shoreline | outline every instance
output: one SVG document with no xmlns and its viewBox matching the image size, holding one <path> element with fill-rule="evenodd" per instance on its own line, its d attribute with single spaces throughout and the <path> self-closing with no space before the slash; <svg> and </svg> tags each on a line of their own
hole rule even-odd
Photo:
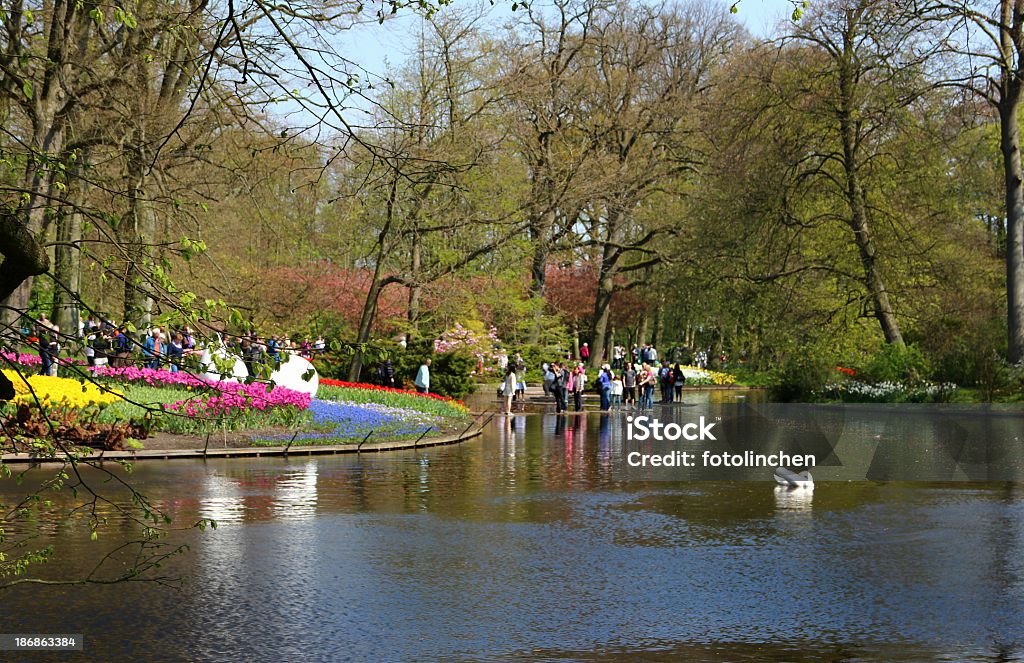
<svg viewBox="0 0 1024 663">
<path fill-rule="evenodd" d="M 101 451 L 79 457 L 77 461 L 116 461 L 227 458 L 238 457 L 334 455 L 406 450 L 457 444 L 476 438 L 483 433 L 483 425 L 460 433 L 425 438 L 420 440 L 396 440 L 362 444 L 356 443 L 336 445 L 295 445 L 204 448 L 192 449 L 147 449 L 123 451 Z M 5 453 L 0 458 L 0 462 L 41 465 L 67 462 L 67 455 L 50 458 L 42 458 L 26 453 Z"/>
</svg>

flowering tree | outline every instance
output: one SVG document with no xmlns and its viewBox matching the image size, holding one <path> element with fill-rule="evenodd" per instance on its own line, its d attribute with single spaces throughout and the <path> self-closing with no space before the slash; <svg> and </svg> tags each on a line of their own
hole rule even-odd
<svg viewBox="0 0 1024 663">
<path fill-rule="evenodd" d="M 492 325 L 486 333 L 478 332 L 456 323 L 454 327 L 442 333 L 440 337 L 434 341 L 434 352 L 440 354 L 458 351 L 464 351 L 476 358 L 478 367 L 482 365 L 483 371 L 488 372 L 493 371 L 499 360 L 501 342 L 496 330 Z"/>
</svg>

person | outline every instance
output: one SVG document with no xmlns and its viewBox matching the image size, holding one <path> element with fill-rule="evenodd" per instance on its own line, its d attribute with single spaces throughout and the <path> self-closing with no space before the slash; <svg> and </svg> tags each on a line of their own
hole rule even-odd
<svg viewBox="0 0 1024 663">
<path fill-rule="evenodd" d="M 114 341 L 114 348 L 115 356 L 113 366 L 118 367 L 125 367 L 131 355 L 131 340 L 127 333 L 127 328 L 123 326 L 116 330 Z"/>
<path fill-rule="evenodd" d="M 552 383 L 552 392 L 554 396 L 556 405 L 556 413 L 562 413 L 566 408 L 566 393 L 567 375 L 562 366 L 559 362 L 555 362 L 552 367 L 555 378 Z"/>
<path fill-rule="evenodd" d="M 680 364 L 677 363 L 674 367 L 673 371 L 674 379 L 675 400 L 682 403 L 682 391 L 685 380 L 685 375 Z"/>
<path fill-rule="evenodd" d="M 587 362 L 590 357 L 590 351 L 588 343 L 584 342 L 580 350 L 579 355 L 582 361 Z"/>
<path fill-rule="evenodd" d="M 600 394 L 600 410 L 605 413 L 610 409 L 611 375 L 610 367 L 605 363 L 601 368 L 597 381 Z"/>
<path fill-rule="evenodd" d="M 668 404 L 672 402 L 673 384 L 673 372 L 671 366 L 666 362 L 662 363 L 658 373 L 659 382 L 661 390 L 661 404 Z"/>
<path fill-rule="evenodd" d="M 38 347 L 41 360 L 41 375 L 56 376 L 57 372 L 58 356 L 60 347 L 58 341 L 59 327 L 48 319 L 44 312 L 38 320 L 36 326 L 36 335 L 38 339 Z"/>
<path fill-rule="evenodd" d="M 577 412 L 583 411 L 583 397 L 587 378 L 585 365 L 581 362 L 574 368 L 574 373 L 573 394 L 575 410 Z"/>
<path fill-rule="evenodd" d="M 551 369 L 551 365 L 546 362 L 542 363 L 543 386 L 543 391 L 545 396 L 551 394 L 553 384 L 555 377 L 554 373 Z"/>
<path fill-rule="evenodd" d="M 95 359 L 96 357 L 96 349 L 95 345 L 98 334 L 92 332 L 88 322 L 87 322 L 84 329 L 89 329 L 90 331 L 84 339 L 84 350 L 88 366 L 92 367 L 96 365 Z"/>
<path fill-rule="evenodd" d="M 299 356 L 304 358 L 308 360 L 312 358 L 312 345 L 308 337 L 305 337 L 300 347 Z"/>
<path fill-rule="evenodd" d="M 422 394 L 428 394 L 430 386 L 430 371 L 431 359 L 427 358 L 420 366 L 414 381 L 414 385 L 417 391 Z"/>
<path fill-rule="evenodd" d="M 326 349 L 326 341 L 322 335 L 319 335 L 313 345 L 313 351 L 317 354 L 322 354 Z"/>
<path fill-rule="evenodd" d="M 143 344 L 144 367 L 155 370 L 159 369 L 160 363 L 160 345 L 159 338 L 160 332 L 158 328 L 154 328 L 147 336 Z"/>
<path fill-rule="evenodd" d="M 611 404 L 613 408 L 621 408 L 624 388 L 624 384 L 621 375 L 612 373 L 611 392 Z"/>
<path fill-rule="evenodd" d="M 378 379 L 381 386 L 392 388 L 395 388 L 395 371 L 393 363 L 390 358 L 386 358 L 378 367 Z"/>
<path fill-rule="evenodd" d="M 184 352 L 183 343 L 183 335 L 179 332 L 173 333 L 173 335 L 167 351 L 168 364 L 172 373 L 179 372 Z"/>
<path fill-rule="evenodd" d="M 636 394 L 637 374 L 634 363 L 628 363 L 622 374 L 624 405 L 636 407 Z"/>
<path fill-rule="evenodd" d="M 248 375 L 251 376 L 255 376 L 255 368 L 252 361 L 251 342 L 249 338 L 243 338 L 240 343 L 239 349 Z"/>
<path fill-rule="evenodd" d="M 111 339 L 107 334 L 97 329 L 91 336 L 92 340 L 91 345 L 93 351 L 92 366 L 105 366 L 108 362 L 108 355 L 112 346 L 110 345 Z"/>
<path fill-rule="evenodd" d="M 518 389 L 518 380 L 513 366 L 507 366 L 503 387 L 504 406 L 503 413 L 511 415 L 513 399 Z"/>
<path fill-rule="evenodd" d="M 581 411 L 581 405 L 576 397 L 579 379 L 578 378 L 578 370 L 575 368 L 571 368 L 567 370 L 567 376 L 565 385 L 566 393 L 566 411 L 568 408 L 568 399 L 571 394 L 576 404 L 575 411 L 577 412 Z"/>
<path fill-rule="evenodd" d="M 657 381 L 657 377 L 650 365 L 643 363 L 637 379 L 641 392 L 641 396 L 640 409 L 649 409 L 653 408 L 653 398 L 654 386 Z"/>
</svg>

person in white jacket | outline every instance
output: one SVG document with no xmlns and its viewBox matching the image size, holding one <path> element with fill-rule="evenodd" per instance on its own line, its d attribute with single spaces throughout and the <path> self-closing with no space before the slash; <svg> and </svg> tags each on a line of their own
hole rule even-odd
<svg viewBox="0 0 1024 663">
<path fill-rule="evenodd" d="M 415 379 L 414 384 L 418 392 L 424 394 L 429 393 L 430 383 L 430 372 L 429 368 L 431 364 L 431 359 L 427 358 L 420 366 Z"/>
</svg>

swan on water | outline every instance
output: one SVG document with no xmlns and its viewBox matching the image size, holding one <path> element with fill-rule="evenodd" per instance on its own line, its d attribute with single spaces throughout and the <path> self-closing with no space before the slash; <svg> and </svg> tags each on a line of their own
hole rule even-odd
<svg viewBox="0 0 1024 663">
<path fill-rule="evenodd" d="M 775 469 L 774 476 L 776 482 L 780 485 L 792 488 L 798 488 L 813 489 L 814 484 L 813 479 L 809 471 L 805 471 L 798 473 L 793 472 L 785 468 L 780 467 Z"/>
</svg>

